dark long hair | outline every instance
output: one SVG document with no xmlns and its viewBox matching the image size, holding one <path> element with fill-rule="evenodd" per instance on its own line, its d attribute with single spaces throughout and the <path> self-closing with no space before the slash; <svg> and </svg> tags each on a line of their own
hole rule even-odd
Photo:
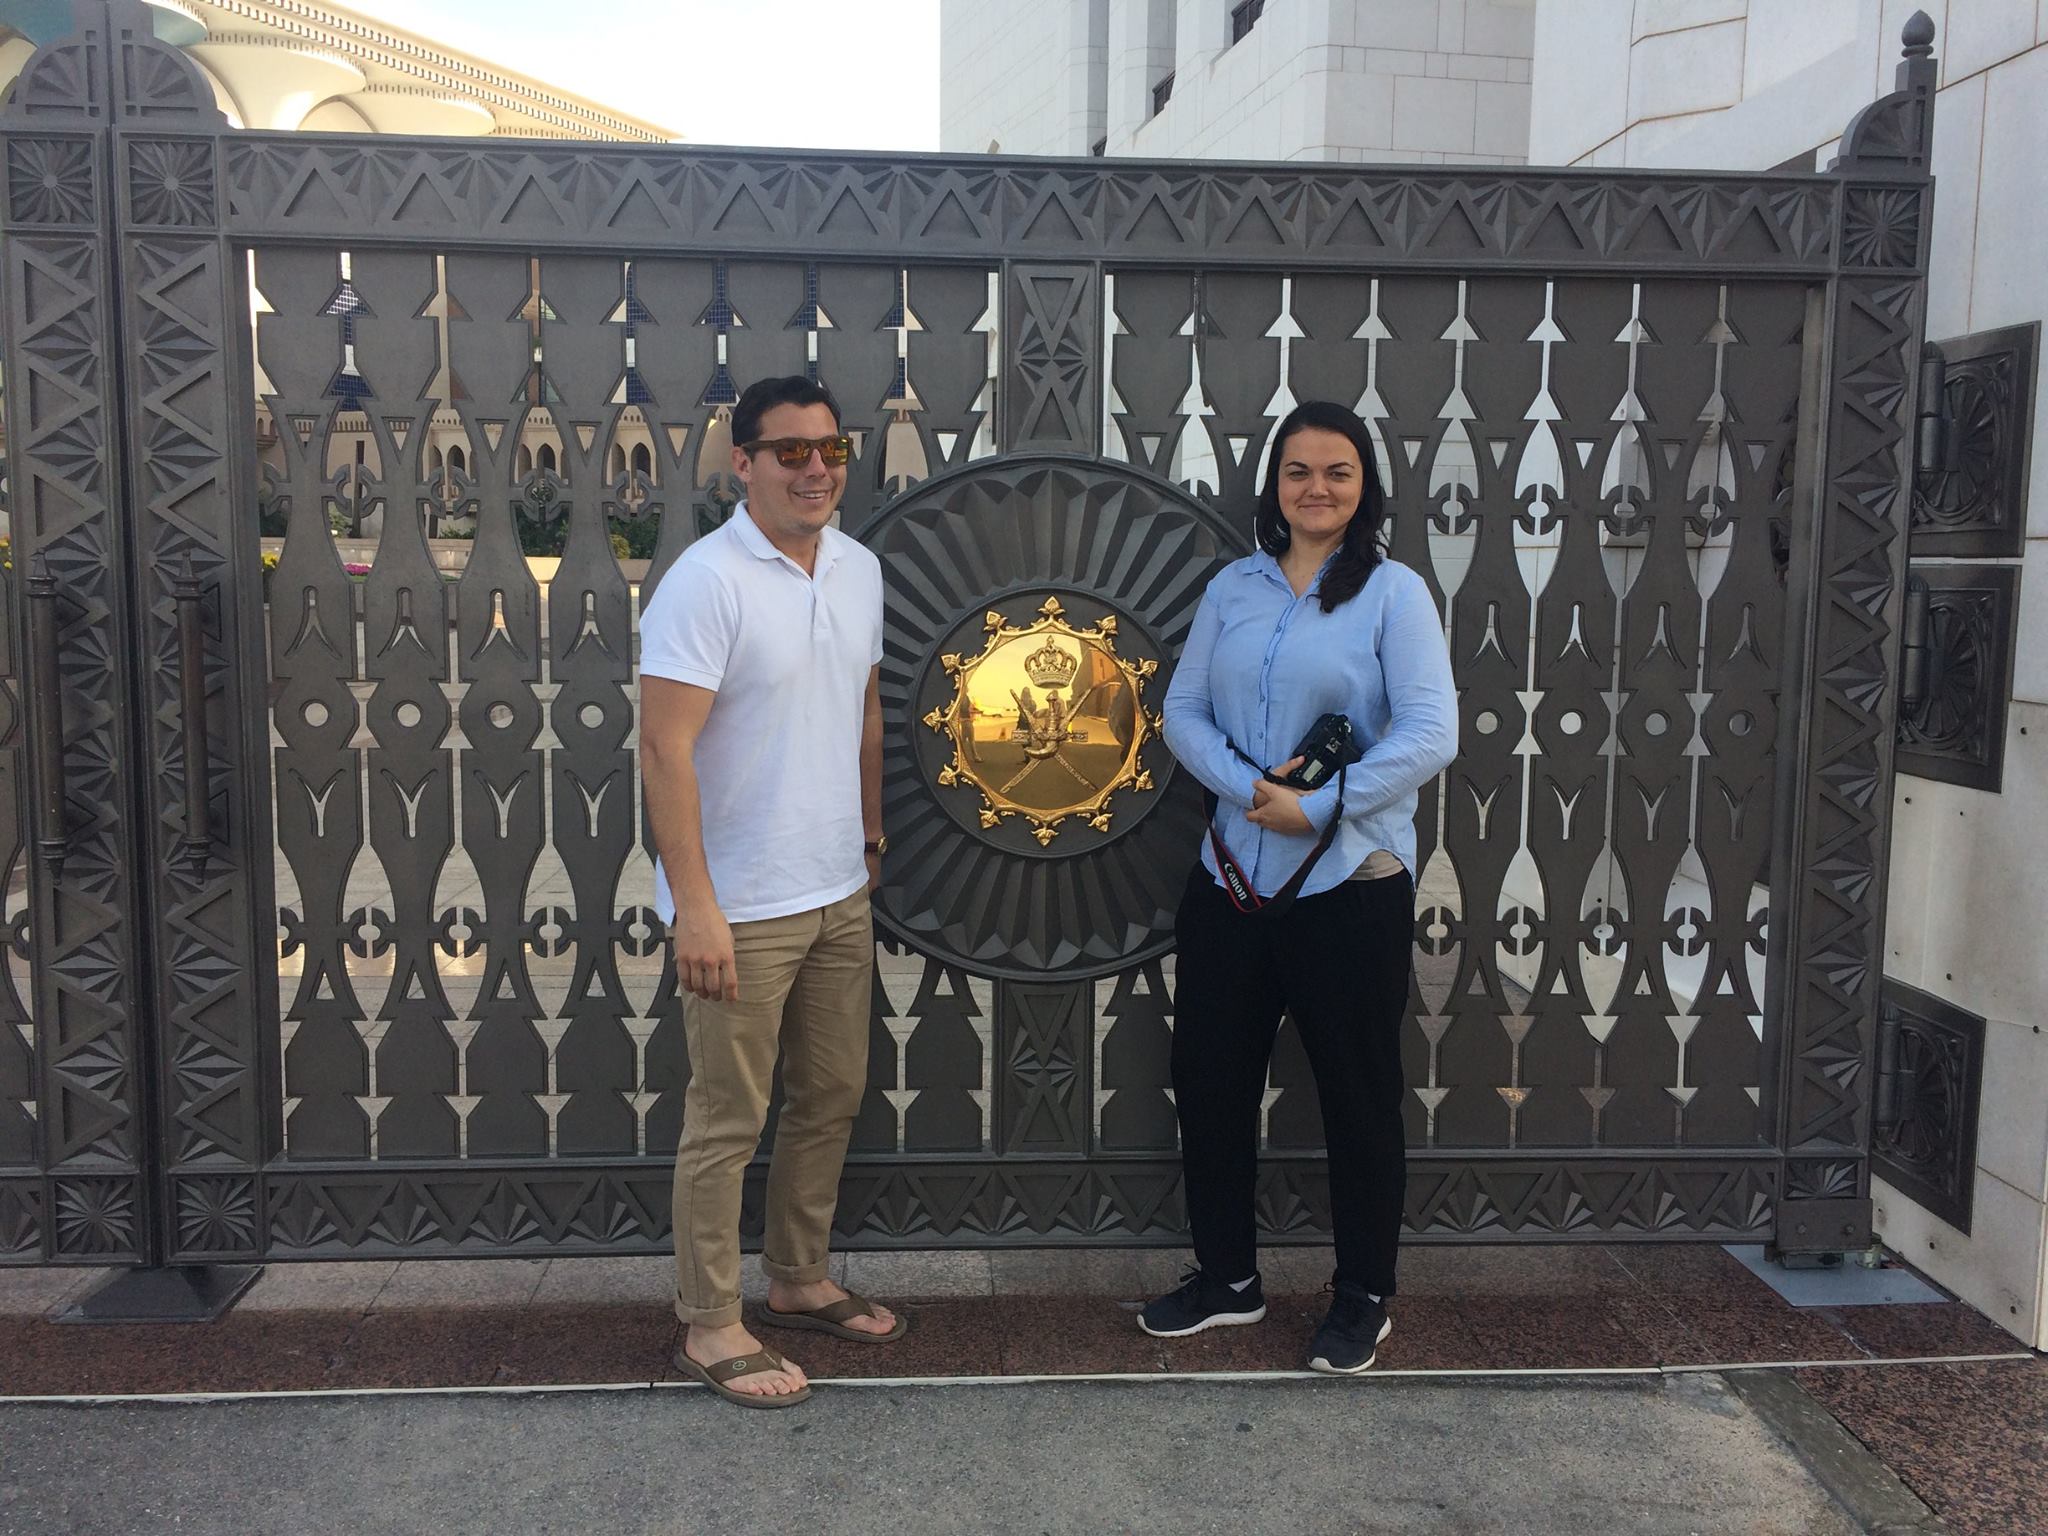
<svg viewBox="0 0 2048 1536">
<path fill-rule="evenodd" d="M 1280 467 L 1289 437 L 1303 429 L 1318 429 L 1341 434 L 1353 444 L 1361 465 L 1361 491 L 1358 509 L 1346 528 L 1341 544 L 1325 570 L 1316 593 L 1325 613 L 1356 596 L 1381 560 L 1380 537 L 1386 515 L 1374 443 L 1364 422 L 1353 411 L 1329 401 L 1308 401 L 1299 405 L 1282 420 L 1273 439 L 1253 522 L 1258 546 L 1278 559 L 1289 547 L 1292 531 L 1281 510 L 1279 496 Z"/>
</svg>

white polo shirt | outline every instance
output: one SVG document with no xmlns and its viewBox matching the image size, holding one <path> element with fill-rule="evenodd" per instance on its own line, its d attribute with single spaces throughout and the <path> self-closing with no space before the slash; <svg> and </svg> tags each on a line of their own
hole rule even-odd
<svg viewBox="0 0 2048 1536">
<path fill-rule="evenodd" d="M 690 545 L 665 575 L 641 613 L 641 673 L 710 689 L 717 694 L 695 746 L 703 840 L 714 892 L 729 923 L 755 921 L 812 910 L 853 895 L 867 884 L 858 764 L 868 676 L 882 656 L 882 579 L 874 553 L 833 527 L 823 529 L 812 575 L 772 545 L 741 502 L 724 526 Z M 655 908 L 664 923 L 674 920 L 673 896 L 659 860 L 655 869 Z"/>
</svg>

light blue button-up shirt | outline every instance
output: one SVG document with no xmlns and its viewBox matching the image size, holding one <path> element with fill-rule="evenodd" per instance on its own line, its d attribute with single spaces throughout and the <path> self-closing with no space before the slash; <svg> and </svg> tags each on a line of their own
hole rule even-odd
<svg viewBox="0 0 2048 1536">
<path fill-rule="evenodd" d="M 1258 775 L 1231 748 L 1270 768 L 1287 759 L 1319 715 L 1333 712 L 1348 716 L 1366 755 L 1347 770 L 1339 834 L 1299 889 L 1304 896 L 1330 889 L 1347 879 L 1373 850 L 1388 849 L 1415 875 L 1417 794 L 1456 754 L 1458 717 L 1454 683 L 1439 614 L 1423 578 L 1392 560 L 1381 560 L 1357 595 L 1326 615 L 1313 585 L 1297 598 L 1273 556 L 1262 551 L 1232 563 L 1214 578 L 1202 599 L 1164 702 L 1165 741 L 1181 763 L 1220 799 L 1215 826 L 1259 894 L 1273 895 L 1311 853 L 1320 831 L 1337 810 L 1338 785 L 1334 779 L 1301 799 L 1318 833 L 1291 836 L 1262 829 L 1247 820 Z M 1217 868 L 1205 835 L 1201 857 L 1213 877 Z"/>
</svg>

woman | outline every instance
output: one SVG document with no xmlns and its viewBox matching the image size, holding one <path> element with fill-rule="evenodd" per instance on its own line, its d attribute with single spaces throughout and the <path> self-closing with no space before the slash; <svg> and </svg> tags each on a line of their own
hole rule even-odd
<svg viewBox="0 0 2048 1536">
<path fill-rule="evenodd" d="M 1139 1325 L 1162 1338 L 1260 1321 L 1266 1312 L 1256 1264 L 1254 1197 L 1260 1112 L 1272 1045 L 1283 1010 L 1294 1016 L 1315 1075 L 1325 1129 L 1336 1260 L 1332 1304 L 1310 1347 L 1311 1368 L 1336 1375 L 1365 1371 L 1390 1328 L 1383 1301 L 1393 1293 L 1405 1178 L 1399 1026 L 1407 1005 L 1413 918 L 1416 796 L 1451 760 L 1456 749 L 1457 704 L 1440 618 L 1423 579 L 1379 551 L 1385 507 L 1368 430 L 1349 409 L 1310 401 L 1283 420 L 1272 444 L 1254 523 L 1259 550 L 1219 572 L 1202 599 L 1164 705 L 1164 738 L 1210 794 L 1213 824 L 1178 908 L 1176 1011 L 1171 1060 L 1196 1266 L 1182 1287 L 1145 1307 Z M 1346 716 L 1361 756 L 1308 791 L 1281 781 L 1304 771 L 1297 745 L 1324 715 Z"/>
</svg>

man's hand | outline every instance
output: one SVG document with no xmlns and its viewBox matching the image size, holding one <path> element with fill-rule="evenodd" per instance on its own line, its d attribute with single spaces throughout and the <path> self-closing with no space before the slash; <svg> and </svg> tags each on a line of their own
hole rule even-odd
<svg viewBox="0 0 2048 1536">
<path fill-rule="evenodd" d="M 647 817 L 676 908 L 671 937 L 679 984 L 692 995 L 708 1000 L 737 1001 L 738 985 L 731 929 L 717 901 L 704 854 L 701 827 L 701 797 L 694 764 L 695 745 L 717 695 L 713 690 L 657 676 L 643 676 L 641 684 L 641 753 Z"/>
<path fill-rule="evenodd" d="M 1260 778 L 1254 788 L 1254 803 L 1247 815 L 1248 821 L 1265 829 L 1286 834 L 1298 835 L 1313 832 L 1315 827 L 1300 805 L 1301 791 L 1275 781 L 1293 772 L 1303 763 L 1303 757 L 1297 756 L 1269 770 L 1268 775 Z"/>
<path fill-rule="evenodd" d="M 739 994 L 733 939 L 730 926 L 717 904 L 709 902 L 678 908 L 673 940 L 678 979 L 684 989 L 701 999 L 736 1002 Z"/>
</svg>

